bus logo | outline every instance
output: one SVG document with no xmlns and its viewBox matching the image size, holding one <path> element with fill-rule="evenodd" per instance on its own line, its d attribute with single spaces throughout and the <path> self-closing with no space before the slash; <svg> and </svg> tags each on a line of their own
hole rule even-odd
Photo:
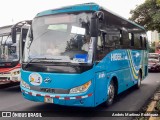
<svg viewBox="0 0 160 120">
<path fill-rule="evenodd" d="M 120 53 L 114 53 L 112 54 L 111 55 L 111 61 L 116 61 L 123 60 L 122 54 Z"/>
<path fill-rule="evenodd" d="M 40 74 L 36 73 L 33 73 L 29 75 L 29 82 L 33 85 L 37 86 L 41 84 L 42 82 L 42 78 Z"/>
<path fill-rule="evenodd" d="M 49 78 L 45 78 L 44 81 L 46 83 L 51 83 L 52 80 Z"/>
</svg>

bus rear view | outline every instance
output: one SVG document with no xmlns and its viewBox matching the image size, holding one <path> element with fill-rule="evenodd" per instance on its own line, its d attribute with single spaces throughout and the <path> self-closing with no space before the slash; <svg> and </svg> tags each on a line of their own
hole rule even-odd
<svg viewBox="0 0 160 120">
<path fill-rule="evenodd" d="M 66 7 L 59 9 L 45 11 L 37 14 L 37 15 L 32 22 L 26 41 L 24 51 L 24 55 L 21 73 L 21 88 L 23 96 L 27 99 L 33 101 L 51 103 L 62 105 L 73 106 L 94 107 L 104 102 L 108 105 L 112 104 L 116 94 L 117 94 L 125 90 L 134 85 L 136 85 L 139 87 L 141 80 L 147 76 L 147 61 L 141 61 L 142 56 L 145 56 L 147 59 L 147 52 L 144 50 L 138 52 L 134 51 L 138 56 L 139 66 L 143 64 L 143 68 L 138 67 L 137 70 L 144 72 L 142 75 L 140 72 L 134 73 L 134 77 L 131 76 L 133 68 L 130 65 L 132 54 L 130 50 L 111 49 L 110 50 L 111 46 L 107 47 L 107 43 L 105 40 L 105 32 L 107 29 L 102 30 L 103 24 L 106 25 L 105 18 L 105 11 L 99 5 L 92 3 L 85 4 Z M 136 33 L 140 31 L 144 35 L 144 29 L 130 23 L 128 23 L 131 30 L 133 28 Z M 120 28 L 122 28 L 122 25 L 118 23 L 119 27 L 112 30 L 116 36 L 119 33 L 116 30 L 121 34 Z M 121 75 L 126 74 L 127 71 L 127 80 L 126 84 Z M 120 62 L 124 62 L 124 65 L 119 66 L 118 63 Z M 103 51 L 107 49 L 105 47 L 109 48 L 109 53 Z M 114 70 L 108 65 L 115 65 Z M 119 40 L 120 35 L 113 38 Z M 146 41 L 142 43 L 144 43 L 146 47 L 147 45 Z M 120 74 L 120 69 L 123 71 Z"/>
</svg>

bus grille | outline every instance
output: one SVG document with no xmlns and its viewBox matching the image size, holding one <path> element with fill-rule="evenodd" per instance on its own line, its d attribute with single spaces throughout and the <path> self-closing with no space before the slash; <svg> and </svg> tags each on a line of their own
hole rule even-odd
<svg viewBox="0 0 160 120">
<path fill-rule="evenodd" d="M 10 78 L 8 77 L 0 77 L 0 80 L 10 80 Z"/>
<path fill-rule="evenodd" d="M 47 88 L 41 88 L 37 86 L 31 86 L 30 89 L 33 90 L 41 92 L 51 93 L 58 94 L 69 94 L 69 91 L 71 90 L 61 89 Z"/>
</svg>

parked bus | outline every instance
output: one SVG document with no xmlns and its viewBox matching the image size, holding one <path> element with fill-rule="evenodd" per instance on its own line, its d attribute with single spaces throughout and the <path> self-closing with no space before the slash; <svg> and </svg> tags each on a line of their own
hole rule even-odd
<svg viewBox="0 0 160 120">
<path fill-rule="evenodd" d="M 2 84 L 14 82 L 20 82 L 20 55 L 22 51 L 21 52 L 20 44 L 20 40 L 22 36 L 23 38 L 23 40 L 25 40 L 27 34 L 28 28 L 26 21 L 22 21 L 24 22 L 20 22 L 14 25 L 11 25 L 0 27 L 0 84 Z M 13 42 L 13 37 L 11 33 L 11 32 L 13 28 L 16 32 L 15 36 L 16 36 L 15 42 L 14 40 Z M 21 31 L 26 31 L 22 33 L 24 34 L 22 35 L 21 32 Z"/>
<path fill-rule="evenodd" d="M 41 102 L 52 103 L 61 105 L 72 106 L 95 107 L 102 103 L 106 105 L 111 105 L 113 102 L 116 95 L 126 90 L 132 86 L 140 87 L 142 80 L 148 75 L 148 45 L 146 33 L 144 28 L 98 5 L 94 3 L 89 3 L 65 7 L 57 9 L 48 10 L 38 13 L 32 22 L 26 41 L 24 51 L 24 57 L 22 62 L 21 79 L 22 77 L 21 86 L 22 94 L 24 98 L 32 101 Z"/>
</svg>

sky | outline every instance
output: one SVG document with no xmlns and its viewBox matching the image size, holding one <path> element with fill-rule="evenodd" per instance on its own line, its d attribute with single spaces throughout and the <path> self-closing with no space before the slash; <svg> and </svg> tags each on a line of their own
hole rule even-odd
<svg viewBox="0 0 160 120">
<path fill-rule="evenodd" d="M 0 26 L 10 25 L 23 20 L 29 20 L 34 18 L 36 14 L 42 11 L 50 9 L 58 8 L 64 6 L 77 4 L 84 3 L 93 2 L 97 3 L 102 6 L 128 19 L 130 16 L 130 14 L 129 13 L 131 9 L 133 9 L 138 5 L 144 2 L 146 0 L 0 0 Z"/>
<path fill-rule="evenodd" d="M 45 10 L 58 8 L 60 7 L 77 4 L 92 2 L 94 2 L 102 6 L 119 15 L 123 17 L 128 19 L 131 15 L 130 14 L 130 10 L 132 10 L 136 8 L 136 6 L 141 4 L 145 2 L 145 0 L 0 0 L 0 27 L 3 26 L 14 24 L 20 21 L 27 20 L 32 20 L 36 15 L 38 13 Z M 150 39 L 150 32 L 148 35 Z"/>
</svg>

